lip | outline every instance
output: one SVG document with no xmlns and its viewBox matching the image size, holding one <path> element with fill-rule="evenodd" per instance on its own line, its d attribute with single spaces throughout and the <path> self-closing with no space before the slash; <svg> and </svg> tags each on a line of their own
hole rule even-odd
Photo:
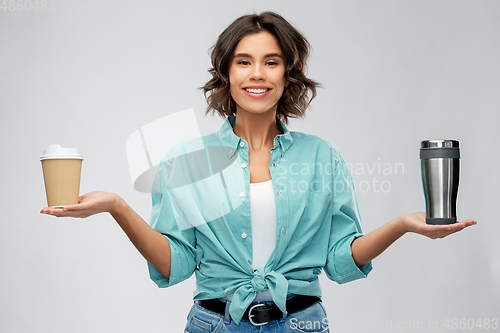
<svg viewBox="0 0 500 333">
<path fill-rule="evenodd" d="M 255 85 L 251 85 L 253 86 L 249 86 L 242 88 L 242 91 L 248 96 L 254 98 L 262 98 L 268 95 L 272 90 L 273 89 L 265 86 Z M 247 89 L 269 89 L 264 93 L 251 93 L 245 90 Z"/>
</svg>

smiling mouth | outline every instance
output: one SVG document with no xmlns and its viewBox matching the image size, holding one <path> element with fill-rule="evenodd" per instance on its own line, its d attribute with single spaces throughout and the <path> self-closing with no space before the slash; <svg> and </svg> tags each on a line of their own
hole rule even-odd
<svg viewBox="0 0 500 333">
<path fill-rule="evenodd" d="M 245 91 L 250 92 L 248 93 L 260 94 L 264 93 L 270 90 L 270 89 L 267 88 L 263 89 L 247 88 L 245 88 Z"/>
</svg>

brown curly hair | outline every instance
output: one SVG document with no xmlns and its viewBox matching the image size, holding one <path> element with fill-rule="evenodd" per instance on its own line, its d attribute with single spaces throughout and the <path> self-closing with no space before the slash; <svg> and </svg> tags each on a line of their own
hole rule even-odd
<svg viewBox="0 0 500 333">
<path fill-rule="evenodd" d="M 310 52 L 310 45 L 303 35 L 281 16 L 273 12 L 264 12 L 259 15 L 255 14 L 245 15 L 238 18 L 221 33 L 212 49 L 211 59 L 212 67 L 209 71 L 212 77 L 202 88 L 208 104 L 206 113 L 217 112 L 223 118 L 236 115 L 236 105 L 230 93 L 229 68 L 234 56 L 234 51 L 239 41 L 245 36 L 265 31 L 269 32 L 275 37 L 282 52 L 285 65 L 285 79 L 288 83 L 278 103 L 277 112 L 277 117 L 286 124 L 289 118 L 303 117 L 308 106 L 317 94 L 316 89 L 321 85 L 305 76 L 306 62 Z"/>
</svg>

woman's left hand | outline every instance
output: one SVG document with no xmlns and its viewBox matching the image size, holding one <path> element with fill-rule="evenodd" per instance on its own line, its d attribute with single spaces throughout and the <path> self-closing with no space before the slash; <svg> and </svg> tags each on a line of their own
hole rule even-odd
<svg viewBox="0 0 500 333">
<path fill-rule="evenodd" d="M 460 231 L 469 226 L 474 225 L 477 223 L 476 221 L 469 219 L 459 222 L 453 224 L 443 225 L 428 225 L 426 222 L 426 213 L 422 212 L 406 214 L 400 216 L 402 226 L 406 232 L 412 232 L 420 234 L 428 237 L 432 239 L 443 238 L 453 233 Z"/>
<path fill-rule="evenodd" d="M 405 214 L 396 218 L 365 235 L 354 240 L 351 245 L 352 255 L 355 262 L 358 267 L 362 266 L 375 258 L 384 251 L 395 241 L 407 232 L 412 232 L 420 234 L 433 239 L 442 238 L 461 230 L 469 226 L 476 224 L 476 221 L 470 219 L 447 225 L 428 225 L 426 222 L 426 213 L 420 212 L 418 213 Z"/>
</svg>

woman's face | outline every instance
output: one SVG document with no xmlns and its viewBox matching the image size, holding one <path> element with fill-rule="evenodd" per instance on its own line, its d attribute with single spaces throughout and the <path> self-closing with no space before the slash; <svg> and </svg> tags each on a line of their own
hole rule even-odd
<svg viewBox="0 0 500 333">
<path fill-rule="evenodd" d="M 284 76 L 285 70 L 285 66 L 281 50 L 275 37 L 268 32 L 264 31 L 246 36 L 240 40 L 235 49 L 232 62 L 229 69 L 230 91 L 232 97 L 236 103 L 237 107 L 237 115 L 246 112 L 254 114 L 258 114 L 270 112 L 276 113 L 279 100 L 287 83 Z"/>
</svg>

